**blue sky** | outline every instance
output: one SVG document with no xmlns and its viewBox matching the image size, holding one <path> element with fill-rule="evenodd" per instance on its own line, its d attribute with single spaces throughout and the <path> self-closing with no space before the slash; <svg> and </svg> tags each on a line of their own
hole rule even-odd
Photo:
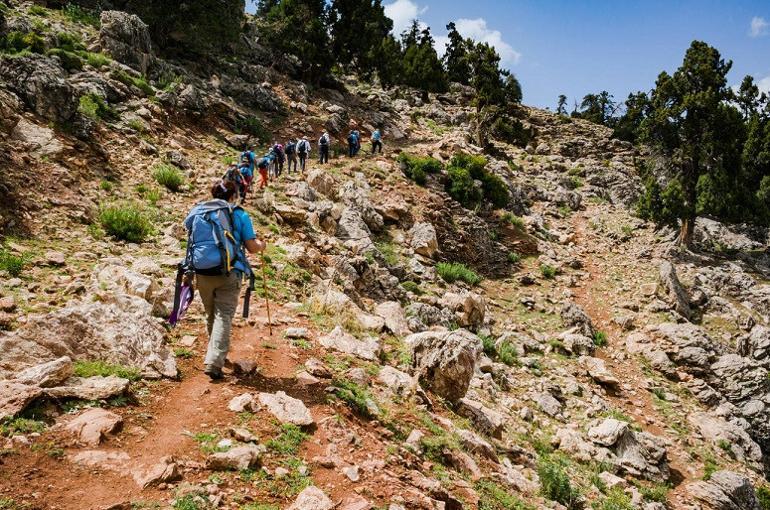
<svg viewBox="0 0 770 510">
<path fill-rule="evenodd" d="M 725 59 L 733 60 L 730 84 L 738 84 L 745 74 L 752 74 L 764 90 L 770 91 L 770 2 L 766 0 L 727 1 L 707 0 L 625 0 L 617 1 L 595 0 L 573 1 L 539 0 L 384 0 L 387 14 L 394 19 L 396 30 L 403 29 L 413 17 L 430 26 L 439 46 L 443 44 L 446 22 L 455 21 L 462 34 L 492 43 L 503 57 L 503 64 L 515 74 L 522 84 L 525 104 L 554 109 L 558 94 L 568 95 L 570 105 L 587 93 L 608 90 L 618 100 L 637 90 L 650 90 L 660 70 L 673 71 L 680 64 L 685 51 L 693 39 L 700 39 L 716 47 Z"/>
</svg>

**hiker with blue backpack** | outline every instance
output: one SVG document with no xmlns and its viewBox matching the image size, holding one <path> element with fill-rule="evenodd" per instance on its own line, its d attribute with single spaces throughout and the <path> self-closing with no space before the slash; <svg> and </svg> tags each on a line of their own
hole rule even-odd
<svg viewBox="0 0 770 510">
<path fill-rule="evenodd" d="M 372 134 L 371 140 L 372 144 L 372 156 L 377 152 L 382 153 L 382 137 L 381 133 L 379 129 L 375 129 L 375 130 Z"/>
<path fill-rule="evenodd" d="M 351 130 L 347 138 L 348 146 L 348 157 L 353 157 L 357 154 L 358 139 L 354 131 Z"/>
<path fill-rule="evenodd" d="M 244 277 L 250 279 L 244 303 L 244 316 L 248 316 L 248 309 L 250 294 L 254 287 L 254 275 L 244 250 L 254 254 L 264 252 L 266 242 L 257 238 L 250 218 L 244 209 L 234 204 L 237 199 L 238 187 L 231 181 L 217 181 L 211 189 L 212 199 L 196 204 L 183 222 L 189 234 L 185 261 L 180 265 L 180 272 L 194 275 L 196 285 L 206 312 L 209 342 L 204 362 L 204 373 L 214 380 L 223 379 L 223 367 L 229 350 L 232 325 Z"/>
<path fill-rule="evenodd" d="M 241 203 L 244 202 L 249 190 L 254 177 L 257 162 L 255 153 L 251 149 L 247 149 L 241 154 L 240 159 L 239 170 L 242 177 L 241 191 Z"/>
</svg>

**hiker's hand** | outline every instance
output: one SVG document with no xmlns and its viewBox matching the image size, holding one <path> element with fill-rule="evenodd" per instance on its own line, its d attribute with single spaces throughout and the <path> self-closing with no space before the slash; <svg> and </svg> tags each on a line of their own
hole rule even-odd
<svg viewBox="0 0 770 510">
<path fill-rule="evenodd" d="M 266 247 L 266 243 L 262 240 L 252 239 L 244 243 L 246 248 L 250 253 L 254 254 L 259 253 L 263 253 Z"/>
</svg>

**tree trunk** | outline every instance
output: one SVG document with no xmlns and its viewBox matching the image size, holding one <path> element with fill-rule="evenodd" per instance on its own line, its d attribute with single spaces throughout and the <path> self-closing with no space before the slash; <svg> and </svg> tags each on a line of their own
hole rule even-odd
<svg viewBox="0 0 770 510">
<path fill-rule="evenodd" d="M 683 246 L 690 250 L 692 245 L 695 222 L 695 217 L 689 217 L 687 218 L 682 218 L 682 221 L 679 236 L 677 242 L 678 246 Z"/>
</svg>

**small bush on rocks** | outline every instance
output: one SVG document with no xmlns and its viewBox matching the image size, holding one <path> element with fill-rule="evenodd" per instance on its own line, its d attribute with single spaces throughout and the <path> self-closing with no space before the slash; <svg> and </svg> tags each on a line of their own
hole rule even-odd
<svg viewBox="0 0 770 510">
<path fill-rule="evenodd" d="M 112 72 L 111 77 L 130 87 L 132 86 L 142 91 L 146 96 L 153 96 L 155 92 L 152 86 L 142 77 L 136 77 L 131 75 L 125 71 L 120 69 Z"/>
<path fill-rule="evenodd" d="M 255 137 L 262 143 L 269 142 L 271 137 L 270 131 L 266 128 L 261 120 L 255 116 L 249 116 L 235 121 L 234 131 L 239 134 L 247 134 Z"/>
<path fill-rule="evenodd" d="M 88 9 L 72 3 L 69 3 L 61 10 L 65 17 L 74 22 L 93 26 L 98 28 L 100 25 L 100 16 L 97 11 Z"/>
<path fill-rule="evenodd" d="M 517 253 L 513 251 L 512 251 L 507 254 L 507 257 L 508 261 L 512 264 L 516 264 L 520 262 L 521 260 L 521 256 Z"/>
<path fill-rule="evenodd" d="M 481 510 L 529 510 L 532 508 L 510 492 L 510 490 L 503 488 L 492 480 L 482 479 L 477 482 L 475 488 L 479 496 L 478 509 Z"/>
<path fill-rule="evenodd" d="M 151 221 L 143 210 L 138 205 L 127 202 L 125 203 L 116 203 L 108 205 L 102 208 L 99 214 L 99 221 L 105 232 L 110 235 L 118 239 L 136 243 L 142 242 L 153 233 L 154 229 Z"/>
<path fill-rule="evenodd" d="M 346 379 L 334 379 L 333 384 L 337 397 L 348 405 L 353 411 L 362 416 L 369 418 L 375 418 L 378 414 L 375 408 L 373 399 L 366 388 Z"/>
<path fill-rule="evenodd" d="M 756 493 L 760 506 L 764 510 L 770 510 L 770 486 L 765 485 L 761 485 L 756 488 Z M 664 500 L 654 500 L 657 501 L 666 501 Z"/>
<path fill-rule="evenodd" d="M 100 360 L 94 361 L 85 361 L 81 360 L 74 363 L 74 372 L 78 377 L 109 376 L 115 376 L 134 381 L 140 379 L 141 375 L 140 370 L 136 368 L 115 364 L 108 363 Z"/>
<path fill-rule="evenodd" d="M 608 338 L 606 333 L 602 331 L 596 331 L 593 336 L 593 342 L 597 347 L 601 347 L 606 346 L 608 342 Z"/>
<path fill-rule="evenodd" d="M 541 493 L 544 497 L 562 504 L 571 510 L 575 510 L 580 508 L 581 495 L 579 490 L 572 486 L 569 475 L 565 468 L 563 459 L 553 455 L 542 456 L 538 463 L 537 472 L 540 480 L 541 488 Z"/>
<path fill-rule="evenodd" d="M 557 273 L 557 271 L 554 267 L 547 264 L 541 264 L 540 266 L 540 270 L 543 277 L 547 279 L 554 279 Z"/>
<path fill-rule="evenodd" d="M 89 93 L 80 97 L 79 102 L 78 112 L 84 116 L 94 121 L 115 119 L 117 115 L 113 108 L 107 104 L 105 100 L 100 96 L 94 93 Z"/>
<path fill-rule="evenodd" d="M 623 492 L 622 488 L 614 488 L 609 490 L 609 491 L 604 499 L 594 505 L 594 509 L 599 510 L 633 510 L 638 507 L 632 503 L 630 496 Z"/>
<path fill-rule="evenodd" d="M 510 197 L 508 187 L 501 178 L 489 172 L 485 168 L 487 161 L 484 157 L 460 153 L 452 157 L 447 172 L 448 177 L 446 189 L 449 194 L 466 208 L 473 208 L 479 205 L 484 198 L 498 208 L 506 206 Z M 477 186 L 475 181 L 481 181 L 481 189 Z"/>
<path fill-rule="evenodd" d="M 12 277 L 18 277 L 22 272 L 26 263 L 25 257 L 13 254 L 6 248 L 0 246 L 0 270 L 7 271 Z"/>
<path fill-rule="evenodd" d="M 483 278 L 473 271 L 461 263 L 442 263 L 444 262 L 436 264 L 436 270 L 440 277 L 448 283 L 452 283 L 459 280 L 463 281 L 470 285 L 474 286 L 481 282 Z"/>
<path fill-rule="evenodd" d="M 424 157 L 414 156 L 404 152 L 398 156 L 398 161 L 404 174 L 409 178 L 413 180 L 420 185 L 424 185 L 427 180 L 427 175 L 439 173 L 443 168 L 442 163 L 434 158 L 430 157 Z"/>
<path fill-rule="evenodd" d="M 281 425 L 281 431 L 280 435 L 267 441 L 266 446 L 270 450 L 283 455 L 293 455 L 297 453 L 303 441 L 307 439 L 308 435 L 304 432 L 296 425 L 288 423 Z"/>
<path fill-rule="evenodd" d="M 152 176 L 161 185 L 173 192 L 178 192 L 181 188 L 184 182 L 184 176 L 180 170 L 170 165 L 163 163 L 155 165 Z"/>
</svg>

